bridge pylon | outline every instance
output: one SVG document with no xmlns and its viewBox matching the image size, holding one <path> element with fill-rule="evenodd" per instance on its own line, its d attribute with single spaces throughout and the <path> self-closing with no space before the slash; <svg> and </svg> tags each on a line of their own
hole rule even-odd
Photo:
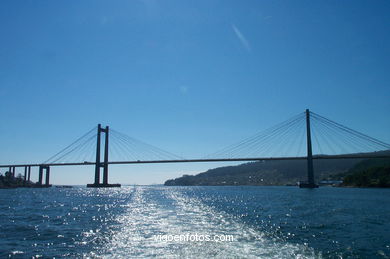
<svg viewBox="0 0 390 259">
<path fill-rule="evenodd" d="M 311 130 L 310 123 L 310 112 L 307 108 L 305 112 L 306 116 L 306 123 L 307 143 L 307 167 L 308 181 L 299 183 L 299 187 L 302 188 L 318 188 L 319 186 L 315 184 L 314 177 L 313 159 L 312 154 Z"/>
<path fill-rule="evenodd" d="M 87 184 L 87 187 L 92 187 L 96 188 L 101 187 L 119 187 L 122 185 L 118 184 L 109 184 L 108 181 L 108 166 L 109 144 L 109 127 L 102 128 L 101 124 L 98 124 L 97 131 L 97 136 L 96 155 L 95 172 L 94 183 L 92 184 Z M 105 134 L 104 153 L 104 160 L 105 161 L 101 162 L 101 134 L 103 133 Z M 103 181 L 101 182 L 100 180 L 101 168 L 103 168 Z"/>
</svg>

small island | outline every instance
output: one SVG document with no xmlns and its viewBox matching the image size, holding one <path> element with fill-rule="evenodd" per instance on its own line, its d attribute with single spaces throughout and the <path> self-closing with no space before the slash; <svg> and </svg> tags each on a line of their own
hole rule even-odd
<svg viewBox="0 0 390 259">
<path fill-rule="evenodd" d="M 29 188 L 40 187 L 45 187 L 31 181 L 29 181 L 25 180 L 23 176 L 20 173 L 19 175 L 15 177 L 11 172 L 7 171 L 4 175 L 0 174 L 0 189 L 5 189 L 14 188 L 25 187 Z"/>
</svg>

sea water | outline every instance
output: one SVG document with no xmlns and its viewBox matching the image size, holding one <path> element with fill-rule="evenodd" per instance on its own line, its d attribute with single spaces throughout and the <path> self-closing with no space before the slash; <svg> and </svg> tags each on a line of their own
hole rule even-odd
<svg viewBox="0 0 390 259">
<path fill-rule="evenodd" d="M 139 258 L 148 257 L 185 258 L 390 258 L 390 189 L 338 188 L 324 187 L 316 189 L 300 189 L 296 187 L 262 187 L 248 186 L 226 187 L 175 187 L 153 186 L 125 186 L 121 188 L 105 188 L 97 189 L 84 187 L 29 189 L 25 188 L 0 190 L 0 258 L 53 257 Z"/>
</svg>

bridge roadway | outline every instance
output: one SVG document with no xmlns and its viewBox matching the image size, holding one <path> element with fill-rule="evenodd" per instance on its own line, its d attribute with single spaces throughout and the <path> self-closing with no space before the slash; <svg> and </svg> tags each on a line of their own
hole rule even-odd
<svg viewBox="0 0 390 259">
<path fill-rule="evenodd" d="M 113 161 L 106 163 L 109 165 L 132 164 L 148 164 L 171 163 L 186 163 L 209 162 L 229 162 L 252 161 L 261 161 L 284 160 L 307 160 L 306 155 L 301 157 L 271 157 L 249 158 L 228 158 L 202 159 L 162 160 L 147 160 L 143 161 L 139 160 L 131 161 Z M 356 154 L 358 155 L 319 155 L 313 156 L 313 159 L 319 160 L 320 159 L 357 159 L 380 158 L 390 158 L 390 155 L 380 155 L 376 156 L 372 155 Z M 64 163 L 33 164 L 18 164 L 0 165 L 0 168 L 19 167 L 24 167 L 55 166 L 77 166 L 96 165 L 96 162 L 89 162 Z"/>
</svg>

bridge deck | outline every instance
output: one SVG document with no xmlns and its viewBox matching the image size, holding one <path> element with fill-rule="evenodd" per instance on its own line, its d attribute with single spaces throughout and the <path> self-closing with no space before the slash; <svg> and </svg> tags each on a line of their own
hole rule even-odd
<svg viewBox="0 0 390 259">
<path fill-rule="evenodd" d="M 179 163 L 187 163 L 210 162 L 229 162 L 252 161 L 259 161 L 282 160 L 305 160 L 308 158 L 306 157 L 271 157 L 249 158 L 227 158 L 205 159 L 194 159 L 172 160 L 149 160 L 143 161 L 139 160 L 133 161 L 112 161 L 108 162 L 109 165 L 132 164 L 144 164 Z M 80 166 L 95 165 L 95 162 L 79 162 L 75 163 L 58 163 L 36 164 L 16 164 L 0 165 L 0 168 L 15 167 L 24 167 L 29 166 L 33 167 L 46 166 Z M 390 158 L 390 155 L 380 155 L 376 156 L 370 155 L 317 155 L 312 158 L 317 160 L 322 159 L 357 159 L 380 158 Z"/>
</svg>

